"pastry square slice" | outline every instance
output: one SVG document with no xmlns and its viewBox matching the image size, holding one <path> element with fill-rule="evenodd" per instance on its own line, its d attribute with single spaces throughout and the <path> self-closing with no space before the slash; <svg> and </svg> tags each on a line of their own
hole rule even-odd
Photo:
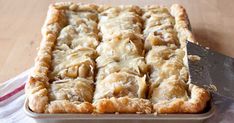
<svg viewBox="0 0 234 123">
<path fill-rule="evenodd" d="M 102 35 L 103 41 L 105 41 L 109 39 L 109 38 L 112 39 L 114 34 L 115 35 L 121 33 L 127 33 L 131 32 L 135 34 L 141 34 L 143 25 L 143 21 L 141 17 L 142 11 L 140 7 L 131 5 L 123 6 L 111 7 L 113 6 L 102 5 L 104 6 L 99 6 L 99 22 L 98 27 L 99 25 L 100 32 Z"/>
<path fill-rule="evenodd" d="M 94 88 L 93 81 L 88 80 L 83 78 L 77 78 L 75 79 L 66 79 L 55 81 L 50 85 L 49 92 L 50 96 L 49 94 L 50 103 L 47 108 L 46 112 L 53 113 L 57 113 L 68 112 L 70 113 L 85 112 L 83 113 L 88 112 L 93 110 L 93 108 L 90 104 L 91 101 L 92 103 L 93 95 Z"/>
<path fill-rule="evenodd" d="M 146 84 L 146 78 L 145 76 L 141 77 L 135 76 L 137 75 L 130 74 L 126 72 L 116 72 L 109 75 L 102 80 L 97 81 L 96 84 L 96 88 L 94 96 L 94 104 L 96 108 L 96 112 L 101 113 L 113 113 L 117 112 L 122 113 L 151 113 L 151 102 L 143 98 L 147 97 L 146 96 L 147 85 Z"/>
<path fill-rule="evenodd" d="M 98 16 L 97 11 L 97 6 L 93 5 L 84 5 L 69 3 L 58 3 L 50 6 L 45 23 L 42 29 L 42 34 L 43 38 L 41 44 L 35 63 L 34 69 L 29 77 L 29 81 L 26 86 L 26 92 L 29 102 L 29 108 L 33 111 L 39 113 L 92 113 L 94 108 L 92 105 L 94 86 L 94 79 L 95 59 L 97 56 L 96 47 L 99 43 L 99 39 L 97 25 L 97 20 Z"/>
<path fill-rule="evenodd" d="M 100 43 L 96 50 L 98 51 L 99 56 L 96 60 L 98 70 L 96 78 L 98 80 L 103 79 L 105 76 L 115 72 L 121 72 L 119 71 L 125 72 L 123 71 L 130 73 L 140 76 L 142 76 L 147 73 L 148 69 L 144 58 L 144 51 L 143 42 L 141 38 L 136 35 L 132 33 L 124 33 L 120 35 L 111 35 L 113 36 L 112 40 L 106 41 Z"/>
</svg>

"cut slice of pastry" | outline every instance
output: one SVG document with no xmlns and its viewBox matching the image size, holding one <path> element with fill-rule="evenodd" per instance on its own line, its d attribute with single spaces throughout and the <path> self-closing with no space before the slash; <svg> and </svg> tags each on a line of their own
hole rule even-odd
<svg viewBox="0 0 234 123">
<path fill-rule="evenodd" d="M 51 85 L 49 89 L 50 93 L 50 99 L 51 101 L 58 100 L 68 100 L 74 102 L 82 102 L 86 101 L 88 102 L 92 102 L 93 91 L 93 81 L 88 80 L 83 78 L 77 78 L 75 79 L 71 79 L 54 81 Z"/>
<path fill-rule="evenodd" d="M 104 78 L 103 80 L 97 81 L 96 86 L 96 90 L 94 96 L 94 104 L 98 113 L 112 113 L 116 112 L 125 113 L 135 113 L 139 112 L 144 113 L 150 113 L 151 111 L 151 105 L 149 100 L 143 99 L 146 95 L 146 91 L 147 87 L 146 82 L 146 77 L 140 77 L 124 72 L 120 72 L 116 73 L 113 73 Z"/>
<path fill-rule="evenodd" d="M 94 59 L 95 59 L 97 54 L 95 50 L 91 48 L 79 47 L 73 48 L 75 49 L 61 50 L 57 50 L 57 46 L 54 51 L 52 53 L 53 60 L 52 61 L 52 71 L 49 75 L 51 80 L 56 80 L 70 78 L 74 78 L 81 77 L 92 80 L 94 75 L 93 70 L 95 66 L 95 64 Z"/>
<path fill-rule="evenodd" d="M 116 97 L 122 97 L 127 96 L 130 98 L 134 98 L 138 97 L 141 98 L 145 98 L 146 92 L 146 87 L 147 89 L 146 82 L 146 76 L 140 77 L 124 72 L 119 72 L 117 73 L 113 73 L 107 76 L 102 80 L 98 80 L 96 84 L 96 91 L 94 97 L 94 101 L 99 100 L 97 99 Z"/>
<path fill-rule="evenodd" d="M 109 57 L 113 56 L 120 57 L 128 55 L 137 55 L 142 56 L 144 55 L 144 51 L 143 42 L 142 38 L 139 36 L 140 34 L 136 35 L 138 34 L 130 33 L 121 32 L 117 35 L 112 35 L 111 39 L 100 43 L 98 47 L 97 48 L 97 52 L 102 55 L 106 55 Z"/>
<path fill-rule="evenodd" d="M 93 112 L 93 108 L 92 104 L 94 88 L 94 79 L 95 59 L 97 54 L 95 49 L 99 42 L 97 23 L 97 18 L 98 18 L 96 6 L 92 5 L 84 5 L 69 3 L 58 3 L 50 6 L 46 21 L 42 31 L 43 38 L 36 61 L 34 69 L 26 86 L 26 94 L 28 95 L 29 107 L 32 111 L 39 113 L 89 113 Z"/>
<path fill-rule="evenodd" d="M 101 8 L 103 9 L 100 15 L 100 20 L 99 25 L 100 31 L 102 35 L 102 43 L 97 47 L 97 51 L 99 56 L 96 60 L 98 69 L 96 79 L 96 88 L 94 96 L 94 105 L 96 108 L 95 112 L 102 113 L 113 113 L 117 112 L 122 113 L 150 113 L 152 109 L 152 106 L 149 100 L 145 99 L 146 97 L 146 91 L 147 87 L 146 80 L 147 65 L 145 64 L 144 57 L 144 47 L 141 33 L 142 31 L 142 21 L 138 12 L 138 10 L 134 11 L 139 7 L 131 6 L 124 7 L 113 7 Z"/>
<path fill-rule="evenodd" d="M 104 6 L 100 6 L 99 11 L 100 11 L 99 18 L 99 28 L 102 35 L 103 41 L 109 40 L 110 39 L 114 37 L 112 36 L 122 32 L 127 33 L 132 32 L 130 33 L 141 34 L 143 24 L 141 23 L 143 22 L 141 16 L 142 11 L 139 6 L 135 6 L 129 5 L 131 6 L 120 6 L 116 7 Z"/>
<path fill-rule="evenodd" d="M 168 45 L 173 44 L 178 45 L 177 33 L 176 32 L 174 29 L 175 20 L 166 7 L 156 6 L 147 6 L 149 7 L 145 7 L 145 12 L 143 15 L 143 17 L 145 21 L 145 28 L 143 34 L 144 32 L 145 42 L 145 46 L 146 50 L 149 50 L 153 47 L 151 46 L 162 45 Z"/>
<path fill-rule="evenodd" d="M 177 49 L 175 45 L 173 46 L 153 46 L 153 48 L 147 53 L 146 57 L 146 61 L 150 68 L 150 72 L 149 70 L 150 76 L 150 82 L 153 83 L 158 84 L 165 79 L 175 75 L 178 78 L 186 82 L 188 81 L 188 72 L 186 67 L 183 62 L 184 52 L 182 49 L 178 48 Z"/>
<path fill-rule="evenodd" d="M 50 102 L 47 108 L 46 112 L 51 113 L 51 112 L 55 113 L 59 113 L 63 112 L 72 113 L 83 112 L 83 113 L 92 111 L 94 109 L 93 108 L 90 102 L 92 102 L 93 96 L 94 87 L 93 81 L 88 80 L 83 78 L 77 78 L 75 79 L 66 79 L 54 81 L 53 82 L 50 86 L 48 90 L 50 95 L 49 96 Z M 73 108 L 69 108 L 68 105 L 72 107 Z"/>
<path fill-rule="evenodd" d="M 116 72 L 125 72 L 139 76 L 144 76 L 144 74 L 146 74 L 148 70 L 148 65 L 145 63 L 144 58 L 145 57 L 136 57 L 126 56 L 125 59 L 116 60 L 114 59 L 109 59 L 105 56 L 101 56 L 96 59 L 97 63 L 99 69 L 97 74 L 96 77 L 97 80 L 101 80 L 103 79 L 110 74 Z"/>
<path fill-rule="evenodd" d="M 186 59 L 186 49 L 185 47 L 186 41 L 194 41 L 190 31 L 189 32 L 188 24 L 187 15 L 184 9 L 179 5 L 176 4 L 171 7 L 171 14 L 166 8 L 155 6 L 151 6 L 147 8 L 145 13 L 143 16 L 146 22 L 145 27 L 144 33 L 146 44 L 145 42 L 145 47 L 148 51 L 146 57 L 146 62 L 150 67 L 150 81 L 149 98 L 153 104 L 154 110 L 159 113 L 197 113 L 202 111 L 205 107 L 210 98 L 209 93 L 204 89 L 191 84 L 188 76 L 189 76 Z"/>
</svg>

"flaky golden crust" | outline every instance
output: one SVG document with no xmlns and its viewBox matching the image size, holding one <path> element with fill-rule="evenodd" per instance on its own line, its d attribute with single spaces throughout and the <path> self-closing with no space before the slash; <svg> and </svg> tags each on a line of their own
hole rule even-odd
<svg viewBox="0 0 234 123">
<path fill-rule="evenodd" d="M 180 42 L 181 47 L 184 48 L 186 45 L 186 40 L 192 42 L 196 42 L 194 37 L 190 29 L 189 28 L 190 25 L 189 24 L 188 16 L 185 9 L 180 5 L 178 4 L 173 4 L 170 9 L 171 11 L 172 16 L 174 16 L 175 20 L 175 25 L 174 27 L 178 33 L 178 37 Z"/>
<path fill-rule="evenodd" d="M 172 101 L 165 101 L 157 103 L 153 105 L 155 112 L 162 113 L 197 113 L 201 112 L 205 108 L 207 103 L 210 99 L 210 96 L 208 92 L 202 88 L 198 88 L 200 87 L 194 85 L 190 85 L 189 90 L 190 92 L 191 90 L 191 97 L 190 99 L 186 101 L 182 99 L 176 99 Z"/>
<path fill-rule="evenodd" d="M 121 6 L 115 7 L 101 6 L 99 10 L 99 22 L 98 26 L 100 30 L 100 34 L 102 35 L 102 43 L 97 47 L 97 51 L 100 56 L 96 60 L 98 69 L 99 67 L 96 79 L 96 90 L 94 96 L 94 104 L 97 113 L 116 113 L 114 112 L 123 113 L 150 113 L 152 106 L 149 100 L 144 99 L 146 94 L 145 91 L 147 87 L 146 84 L 145 77 L 147 66 L 144 61 L 144 52 L 142 36 L 141 32 L 142 32 L 143 23 L 141 17 L 141 11 L 140 7 L 134 6 Z"/>
<path fill-rule="evenodd" d="M 88 102 L 80 103 L 74 104 L 76 103 L 69 102 L 66 100 L 55 101 L 49 102 L 48 90 L 49 86 L 49 82 L 48 73 L 50 68 L 51 70 L 52 50 L 55 44 L 57 38 L 62 28 L 67 24 L 67 20 L 65 16 L 65 12 L 63 8 L 59 8 L 59 6 L 71 6 L 67 8 L 71 9 L 75 9 L 70 7 L 74 6 L 74 4 L 70 3 L 59 3 L 61 4 L 56 4 L 50 5 L 45 23 L 42 29 L 42 39 L 36 60 L 35 59 L 35 64 L 34 68 L 29 77 L 29 80 L 26 85 L 25 89 L 29 103 L 29 107 L 33 112 L 42 113 L 57 113 L 80 112 L 85 113 L 92 112 L 93 108 L 92 104 Z M 85 9 L 85 6 L 84 8 L 81 9 Z"/>
<path fill-rule="evenodd" d="M 35 61 L 35 65 L 33 70 L 29 78 L 29 82 L 26 85 L 26 93 L 28 96 L 30 109 L 34 111 L 34 112 L 43 113 L 45 110 L 49 100 L 48 97 L 48 92 L 47 88 L 49 84 L 48 83 L 48 79 L 47 75 L 50 68 L 51 56 L 52 49 L 53 47 L 59 32 L 63 26 L 64 26 L 65 22 L 63 18 L 64 14 L 63 11 L 59 11 L 53 8 L 54 7 L 50 5 L 45 24 L 42 30 L 42 41 L 40 45 L 40 48 L 38 52 L 38 55 Z"/>
<path fill-rule="evenodd" d="M 186 41 L 191 41 L 189 42 L 197 43 L 191 31 L 189 23 L 188 16 L 186 12 L 185 8 L 178 4 L 175 4 L 171 6 L 171 13 L 175 18 L 175 22 L 176 22 L 175 26 L 176 30 L 178 33 L 178 37 L 180 41 L 181 47 L 185 52 L 186 54 L 187 52 L 185 47 L 186 45 Z M 209 92 L 206 90 L 200 87 L 193 85 L 190 79 L 190 77 L 188 81 L 189 87 L 189 91 L 191 91 L 190 97 L 192 97 L 185 103 L 184 107 L 188 107 L 187 108 L 182 108 L 187 110 L 184 111 L 190 113 L 188 112 L 194 113 L 201 112 L 205 107 L 207 103 L 210 99 L 211 98 Z M 184 64 L 187 66 L 188 65 L 187 60 L 184 60 Z M 187 53 L 184 58 L 187 59 Z"/>
<path fill-rule="evenodd" d="M 188 71 L 186 49 L 186 41 L 196 42 L 189 28 L 189 22 L 188 17 L 184 8 L 177 4 L 171 5 L 171 11 L 169 12 L 167 8 L 158 6 L 150 6 L 146 7 L 143 17 L 146 23 L 145 24 L 144 34 L 145 40 L 145 48 L 149 50 L 146 56 L 146 61 L 150 66 L 151 70 L 150 75 L 150 87 L 149 97 L 153 104 L 154 111 L 160 113 L 197 113 L 202 111 L 205 107 L 207 103 L 210 99 L 209 93 L 204 89 L 191 84 L 188 78 Z M 177 39 L 180 42 L 177 45 Z M 175 53 L 174 55 L 170 55 L 171 53 Z"/>
<path fill-rule="evenodd" d="M 207 103 L 210 99 L 210 95 L 209 92 L 204 89 L 194 85 L 189 82 L 188 81 L 189 87 L 188 92 L 190 92 L 190 97 L 188 100 L 180 99 L 180 98 L 172 100 L 173 101 L 165 101 L 159 102 L 154 104 L 154 110 L 159 113 L 198 113 L 202 111 L 206 107 Z M 190 30 L 189 29 L 189 23 L 187 15 L 185 10 L 181 5 L 175 4 L 171 6 L 171 13 L 174 17 L 175 19 L 175 29 L 178 33 L 178 37 L 180 42 L 181 48 L 182 49 L 186 52 L 186 47 L 185 49 L 186 43 L 186 41 L 196 42 Z M 184 64 L 186 64 L 186 61 L 184 61 Z"/>
<path fill-rule="evenodd" d="M 113 113 L 117 112 L 124 113 L 151 113 L 152 111 L 152 105 L 150 101 L 145 99 L 137 98 L 121 97 L 117 98 L 113 97 L 108 99 L 107 98 L 99 100 L 95 102 L 94 103 L 95 108 L 96 106 L 95 112 L 98 113 Z"/>
<path fill-rule="evenodd" d="M 52 6 L 56 9 L 61 10 L 65 10 L 80 11 L 87 11 L 96 12 L 98 10 L 98 6 L 94 4 L 83 4 L 79 3 L 67 2 L 57 2 L 59 3 L 54 3 Z"/>
<path fill-rule="evenodd" d="M 39 113 L 43 113 L 46 108 L 46 104 L 47 105 L 49 100 L 48 97 L 48 92 L 45 86 L 45 83 L 40 81 L 37 81 L 31 77 L 28 83 L 27 83 L 25 88 L 26 90 L 27 97 L 29 101 L 29 106 L 32 111 Z"/>
<path fill-rule="evenodd" d="M 94 108 L 92 104 L 88 102 L 79 103 L 77 104 L 73 102 L 69 102 L 68 100 L 55 100 L 57 101 L 52 101 L 48 106 L 47 110 L 45 111 L 48 113 L 92 113 Z"/>
</svg>

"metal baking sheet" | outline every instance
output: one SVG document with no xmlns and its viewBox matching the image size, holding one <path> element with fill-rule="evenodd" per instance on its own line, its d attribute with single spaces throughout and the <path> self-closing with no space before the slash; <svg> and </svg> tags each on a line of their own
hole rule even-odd
<svg viewBox="0 0 234 123">
<path fill-rule="evenodd" d="M 214 115 L 215 111 L 215 107 L 211 104 L 212 105 L 208 106 L 204 113 L 196 114 L 43 114 L 35 113 L 30 110 L 28 106 L 28 100 L 26 100 L 24 106 L 24 110 L 27 115 L 32 118 L 38 123 L 108 123 L 117 123 L 115 122 L 122 123 L 143 123 L 141 122 L 148 123 L 198 123 L 202 123 L 209 118 Z"/>
<path fill-rule="evenodd" d="M 27 115 L 32 118 L 37 122 L 35 123 L 202 123 L 214 115 L 216 109 L 212 102 L 208 105 L 204 111 L 204 112 L 197 114 L 43 114 L 35 113 L 30 110 L 28 106 L 28 101 L 26 98 L 24 106 L 24 110 L 26 114 Z M 189 29 L 192 33 L 192 28 L 188 17 L 187 17 Z"/>
</svg>

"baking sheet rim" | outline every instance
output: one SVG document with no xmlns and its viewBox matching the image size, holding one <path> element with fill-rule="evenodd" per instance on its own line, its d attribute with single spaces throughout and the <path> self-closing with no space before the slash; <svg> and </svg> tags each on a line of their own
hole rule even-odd
<svg viewBox="0 0 234 123">
<path fill-rule="evenodd" d="M 29 116 L 32 118 L 37 119 L 49 119 L 53 118 L 53 120 L 65 120 L 63 119 L 70 120 L 204 120 L 209 118 L 214 115 L 214 114 L 216 110 L 215 106 L 212 103 L 208 112 L 197 114 L 77 114 L 79 113 L 73 114 L 51 114 L 35 113 L 30 110 L 28 106 L 28 99 L 26 99 L 24 105 L 24 112 Z"/>
</svg>

